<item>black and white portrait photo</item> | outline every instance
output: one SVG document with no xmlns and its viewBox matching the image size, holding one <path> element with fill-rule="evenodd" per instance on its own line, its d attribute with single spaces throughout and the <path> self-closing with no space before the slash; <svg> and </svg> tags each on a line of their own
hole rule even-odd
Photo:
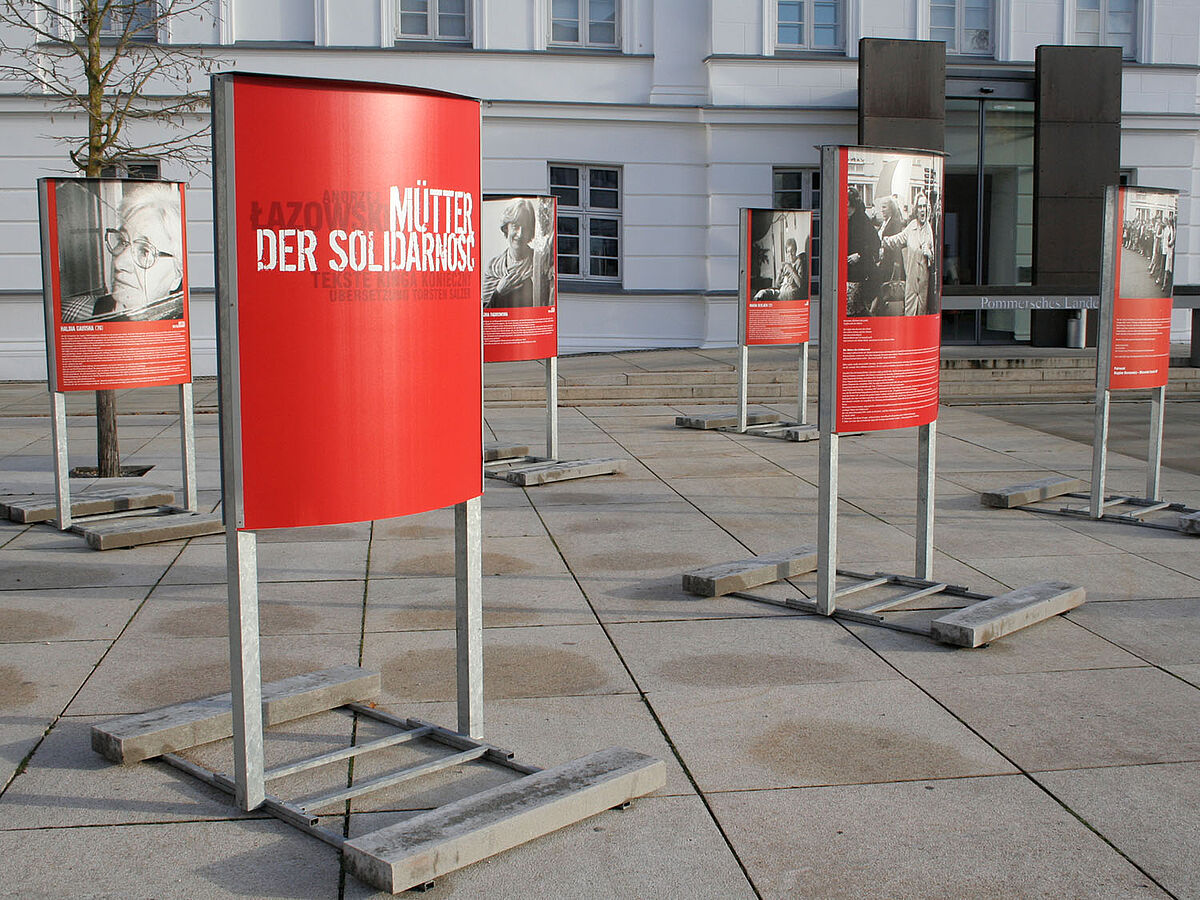
<svg viewBox="0 0 1200 900">
<path fill-rule="evenodd" d="M 167 320 L 184 318 L 185 252 L 181 186 L 175 183 L 97 180 L 61 181 L 55 196 L 62 323 Z"/>
<path fill-rule="evenodd" d="M 746 251 L 749 274 L 750 297 L 755 300 L 793 301 L 809 299 L 809 244 L 811 225 L 811 214 L 805 211 L 748 209 L 749 219 Z"/>
<path fill-rule="evenodd" d="M 851 148 L 845 199 L 846 220 L 847 316 L 919 316 L 940 313 L 942 217 L 942 157 Z"/>
<path fill-rule="evenodd" d="M 1178 195 L 1172 192 L 1143 190 L 1131 187 L 1124 189 L 1124 209 L 1120 253 L 1120 280 L 1118 296 L 1133 299 L 1164 298 L 1172 296 L 1175 246 L 1178 217 Z"/>
<path fill-rule="evenodd" d="M 482 278 L 482 304 L 484 308 L 546 307 L 556 305 L 555 255 L 555 198 L 533 196 L 483 200 L 481 213 L 483 273 Z"/>
</svg>

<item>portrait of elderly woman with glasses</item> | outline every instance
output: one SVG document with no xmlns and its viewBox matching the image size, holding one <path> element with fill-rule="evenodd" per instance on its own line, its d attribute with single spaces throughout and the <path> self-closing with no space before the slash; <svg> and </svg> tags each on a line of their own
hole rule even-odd
<svg viewBox="0 0 1200 900">
<path fill-rule="evenodd" d="M 184 260 L 180 193 L 177 185 L 159 182 L 125 183 L 116 221 L 109 224 L 102 219 L 104 290 L 63 298 L 62 322 L 133 321 L 176 319 L 183 316 L 183 282 Z"/>
</svg>

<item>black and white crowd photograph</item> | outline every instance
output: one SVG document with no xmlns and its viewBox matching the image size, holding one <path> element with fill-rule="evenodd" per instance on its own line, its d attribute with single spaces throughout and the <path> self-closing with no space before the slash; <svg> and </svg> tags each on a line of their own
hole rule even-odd
<svg viewBox="0 0 1200 900">
<path fill-rule="evenodd" d="M 849 151 L 846 198 L 847 228 L 845 238 L 847 270 L 847 316 L 919 316 L 940 313 L 942 217 L 942 157 L 878 152 L 856 148 Z"/>
<path fill-rule="evenodd" d="M 1118 295 L 1124 298 L 1164 298 L 1172 296 L 1175 245 L 1176 241 L 1178 195 L 1172 192 L 1150 191 L 1126 187 L 1121 244 L 1120 281 Z"/>
</svg>

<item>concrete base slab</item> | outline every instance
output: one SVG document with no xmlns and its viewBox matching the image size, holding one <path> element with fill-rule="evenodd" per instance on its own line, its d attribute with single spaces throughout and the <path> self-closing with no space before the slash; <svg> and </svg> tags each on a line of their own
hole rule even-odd
<svg viewBox="0 0 1200 900">
<path fill-rule="evenodd" d="M 1013 508 L 1071 493 L 1087 490 L 1087 484 L 1082 479 L 1063 476 L 1053 476 L 1035 481 L 1016 485 L 996 491 L 980 493 L 980 500 L 983 505 L 996 508 Z"/>
<path fill-rule="evenodd" d="M 794 442 L 805 442 L 818 440 L 820 435 L 818 428 L 815 424 L 802 424 L 781 421 L 776 423 L 759 426 L 748 426 L 744 434 Z M 736 426 L 719 430 L 738 433 Z"/>
<path fill-rule="evenodd" d="M 1180 531 L 1187 534 L 1193 534 L 1200 535 L 1200 511 L 1196 511 L 1191 513 L 1180 515 L 1178 525 Z"/>
<path fill-rule="evenodd" d="M 973 648 L 1077 607 L 1085 601 L 1086 594 L 1083 588 L 1060 582 L 1038 582 L 955 611 L 934 620 L 930 626 L 931 637 L 944 643 Z"/>
<path fill-rule="evenodd" d="M 551 769 L 538 772 L 345 842 L 344 849 L 347 868 L 360 879 L 395 894 L 429 882 L 445 874 L 656 790 L 665 783 L 665 766 L 661 761 L 624 748 L 611 748 Z"/>
<path fill-rule="evenodd" d="M 107 721 L 92 727 L 92 748 L 112 762 L 125 765 L 228 737 L 233 734 L 231 696 L 227 693 Z M 262 686 L 264 725 L 288 721 L 345 704 L 374 698 L 380 691 L 380 675 L 354 666 L 341 667 L 295 676 Z"/>
<path fill-rule="evenodd" d="M 736 429 L 739 423 L 736 411 L 732 413 L 720 413 L 694 416 L 680 415 L 675 418 L 675 426 L 680 427 L 703 430 Z M 779 413 L 748 413 L 746 420 L 748 426 L 760 425 L 781 422 L 783 418 Z"/>
<path fill-rule="evenodd" d="M 817 547 L 813 545 L 805 545 L 798 547 L 727 563 L 718 564 L 684 574 L 682 578 L 682 586 L 685 591 L 698 596 L 713 597 L 744 590 L 813 571 L 817 566 Z"/>
<path fill-rule="evenodd" d="M 71 514 L 73 518 L 101 514 L 156 507 L 175 502 L 175 493 L 167 487 L 148 485 L 135 489 L 126 485 L 109 487 L 94 487 L 85 492 L 71 497 Z M 53 521 L 58 518 L 57 501 L 55 494 L 29 494 L 0 499 L 0 516 L 22 524 Z"/>
<path fill-rule="evenodd" d="M 487 477 L 506 481 L 521 486 L 534 486 L 601 475 L 618 474 L 624 470 L 624 460 L 612 458 L 600 458 L 558 461 L 527 457 L 527 461 L 515 463 L 507 468 L 485 471 Z"/>
<path fill-rule="evenodd" d="M 531 448 L 527 445 L 498 442 L 485 443 L 484 458 L 485 463 L 493 462 L 503 459 L 509 459 L 528 456 Z"/>
<path fill-rule="evenodd" d="M 121 549 L 148 544 L 220 533 L 224 531 L 223 517 L 219 515 L 195 513 L 167 508 L 154 515 L 126 517 L 79 524 L 70 529 L 84 536 L 89 547 L 95 550 Z"/>
</svg>

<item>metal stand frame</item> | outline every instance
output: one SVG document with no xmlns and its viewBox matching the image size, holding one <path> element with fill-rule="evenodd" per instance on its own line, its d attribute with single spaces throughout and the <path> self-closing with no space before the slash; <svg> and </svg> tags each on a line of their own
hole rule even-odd
<svg viewBox="0 0 1200 900">
<path fill-rule="evenodd" d="M 485 476 L 523 486 L 532 486 L 599 475 L 616 474 L 624 471 L 624 461 L 616 458 L 594 458 L 578 460 L 558 460 L 558 357 L 544 358 L 546 397 L 545 442 L 546 450 L 545 456 L 530 455 L 528 445 L 489 444 L 485 450 Z"/>
<path fill-rule="evenodd" d="M 800 343 L 797 417 L 795 421 L 785 421 L 777 413 L 758 413 L 751 416 L 748 412 L 748 389 L 749 347 L 745 344 L 739 344 L 736 368 L 736 375 L 738 391 L 737 405 L 732 416 L 727 413 L 719 413 L 711 415 L 676 416 L 675 426 L 703 430 L 712 430 L 760 436 L 797 442 L 804 442 L 818 439 L 818 429 L 808 421 L 808 377 L 810 341 Z"/>
<path fill-rule="evenodd" d="M 65 392 L 51 391 L 51 422 L 54 451 L 55 491 L 53 495 L 32 495 L 6 500 L 4 514 L 17 522 L 50 522 L 62 531 L 81 533 L 92 549 L 103 550 L 216 533 L 222 531 L 221 516 L 201 514 L 198 508 L 192 383 L 179 384 L 180 450 L 183 474 L 183 505 L 178 505 L 176 492 L 166 487 L 149 485 L 139 488 L 123 485 L 111 487 L 98 486 L 73 500 L 70 486 L 68 424 Z"/>
</svg>

